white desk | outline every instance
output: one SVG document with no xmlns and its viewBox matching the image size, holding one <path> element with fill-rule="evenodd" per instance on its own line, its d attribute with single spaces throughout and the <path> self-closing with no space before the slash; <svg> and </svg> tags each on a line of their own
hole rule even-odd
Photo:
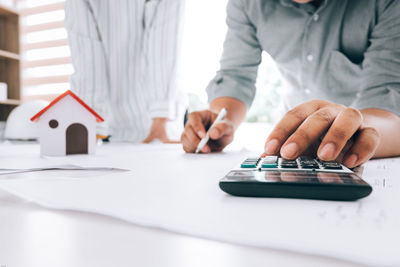
<svg viewBox="0 0 400 267">
<path fill-rule="evenodd" d="M 81 212 L 61 211 L 46 209 L 16 197 L 0 189 L 0 266 L 14 267 L 39 266 L 72 266 L 76 267 L 83 266 L 175 266 L 227 266 L 231 267 L 242 266 L 360 266 L 352 263 L 340 260 L 271 249 L 263 249 L 252 247 L 236 245 L 203 239 L 175 233 L 163 230 L 139 226 L 106 216 Z M 242 129 L 237 135 L 238 140 L 244 140 L 247 131 L 252 133 L 251 141 L 255 144 L 263 144 L 265 135 L 250 126 L 245 133 Z M 255 137 L 254 132 L 261 133 Z"/>
<path fill-rule="evenodd" d="M 56 266 L 60 267 L 119 266 L 172 266 L 176 267 L 185 266 L 216 266 L 220 267 L 253 266 L 360 266 L 338 260 L 269 249 L 263 249 L 234 245 L 187 236 L 156 229 L 142 227 L 104 216 L 78 212 L 63 212 L 45 209 L 15 197 L 0 190 L 0 266 L 15 267 L 37 267 Z"/>
</svg>

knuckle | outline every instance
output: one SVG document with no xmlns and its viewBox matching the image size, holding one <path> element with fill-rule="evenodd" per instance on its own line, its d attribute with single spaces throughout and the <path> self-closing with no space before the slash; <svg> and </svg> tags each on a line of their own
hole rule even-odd
<svg viewBox="0 0 400 267">
<path fill-rule="evenodd" d="M 334 117 L 332 113 L 327 109 L 320 109 L 315 115 L 318 119 L 322 121 L 330 124 L 334 119 Z"/>
<path fill-rule="evenodd" d="M 287 112 L 287 116 L 288 115 L 295 118 L 295 119 L 302 120 L 304 119 L 305 115 L 301 108 L 295 107 L 297 108 L 292 109 Z"/>
<path fill-rule="evenodd" d="M 318 107 L 320 108 L 333 104 L 330 102 L 325 100 L 319 99 L 316 99 L 312 100 L 309 102 L 310 104 L 316 106 L 314 107 Z"/>
<path fill-rule="evenodd" d="M 352 118 L 356 119 L 360 121 L 362 120 L 362 115 L 360 111 L 359 110 L 352 107 L 348 107 L 345 109 L 346 115 L 347 116 L 348 116 Z"/>
<path fill-rule="evenodd" d="M 311 100 L 307 103 L 314 105 L 318 105 L 325 102 L 321 101 L 323 100 L 319 100 L 313 99 L 315 100 Z"/>
<path fill-rule="evenodd" d="M 380 134 L 379 133 L 375 128 L 371 127 L 366 127 L 368 128 L 364 128 L 363 130 L 365 133 L 366 134 L 373 137 L 376 141 L 377 140 L 380 138 Z"/>
</svg>

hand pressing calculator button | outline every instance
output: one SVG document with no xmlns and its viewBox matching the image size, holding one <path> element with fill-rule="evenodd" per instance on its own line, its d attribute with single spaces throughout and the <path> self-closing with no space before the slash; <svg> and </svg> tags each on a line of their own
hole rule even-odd
<svg viewBox="0 0 400 267">
<path fill-rule="evenodd" d="M 256 197 L 267 197 L 298 198 L 328 200 L 354 200 L 368 196 L 372 191 L 372 187 L 358 176 L 351 170 L 337 162 L 330 161 L 325 162 L 315 158 L 307 157 L 300 157 L 294 160 L 287 160 L 274 156 L 268 156 L 264 158 L 249 158 L 243 161 L 240 167 L 229 172 L 219 183 L 220 188 L 227 193 L 237 196 Z"/>
<path fill-rule="evenodd" d="M 264 168 L 277 168 L 278 164 L 278 157 L 276 156 L 266 156 L 262 161 L 262 163 L 261 167 Z"/>
</svg>

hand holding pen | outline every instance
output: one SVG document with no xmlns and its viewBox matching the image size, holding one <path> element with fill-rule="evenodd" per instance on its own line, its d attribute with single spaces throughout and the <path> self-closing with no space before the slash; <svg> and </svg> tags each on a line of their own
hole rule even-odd
<svg viewBox="0 0 400 267">
<path fill-rule="evenodd" d="M 205 137 L 202 138 L 197 147 L 195 153 L 199 153 L 202 150 L 209 140 L 210 136 L 210 131 L 214 126 L 225 118 L 226 113 L 226 109 L 224 107 L 219 113 L 217 117 L 207 132 Z"/>
<path fill-rule="evenodd" d="M 233 139 L 234 129 L 233 123 L 225 118 L 227 112 L 224 108 L 220 110 L 219 115 L 209 110 L 206 110 L 189 113 L 188 121 L 185 127 L 185 130 L 181 137 L 184 150 L 189 153 L 196 153 L 200 152 L 205 153 L 222 151 Z"/>
</svg>

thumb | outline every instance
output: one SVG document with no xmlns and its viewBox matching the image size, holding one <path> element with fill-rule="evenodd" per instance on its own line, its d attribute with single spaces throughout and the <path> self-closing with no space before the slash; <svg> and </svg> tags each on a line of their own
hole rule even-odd
<svg viewBox="0 0 400 267">
<path fill-rule="evenodd" d="M 229 135 L 233 135 L 234 130 L 232 122 L 231 122 L 228 120 L 224 120 L 219 122 L 210 129 L 210 138 L 214 140 L 221 138 L 222 136 Z"/>
</svg>

